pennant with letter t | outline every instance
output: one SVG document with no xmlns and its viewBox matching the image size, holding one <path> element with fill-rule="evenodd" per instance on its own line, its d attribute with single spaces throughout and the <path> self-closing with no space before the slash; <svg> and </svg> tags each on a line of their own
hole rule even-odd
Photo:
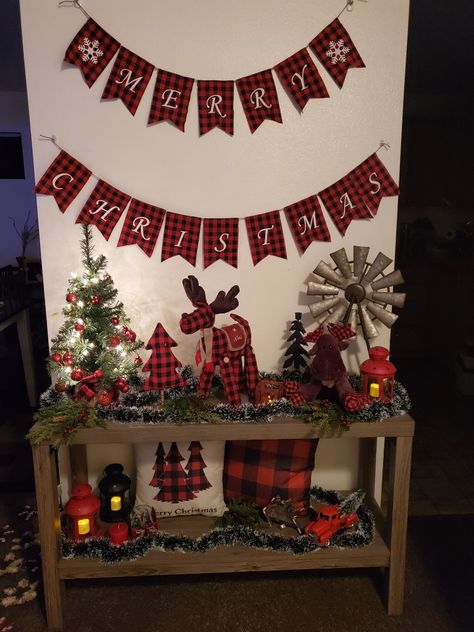
<svg viewBox="0 0 474 632">
<path fill-rule="evenodd" d="M 167 120 L 175 124 L 180 130 L 184 132 L 190 97 L 194 79 L 178 75 L 164 70 L 158 69 L 157 77 L 148 122 L 148 124 L 153 124 L 163 120 Z"/>
<path fill-rule="evenodd" d="M 304 48 L 276 66 L 275 70 L 284 86 L 291 96 L 298 108 L 302 111 L 307 103 L 312 98 L 321 98 L 330 97 L 317 68 L 310 56 L 306 48 Z"/>
<path fill-rule="evenodd" d="M 200 231 L 201 219 L 196 217 L 167 212 L 162 249 L 162 256 L 161 260 L 164 261 L 176 255 L 180 255 L 192 265 L 195 266 Z"/>
<path fill-rule="evenodd" d="M 280 212 L 277 210 L 266 213 L 246 217 L 245 219 L 248 236 L 252 258 L 254 265 L 267 256 L 272 255 L 286 259 L 287 257 L 283 231 L 280 216 Z"/>
<path fill-rule="evenodd" d="M 267 119 L 282 123 L 282 119 L 275 84 L 272 75 L 271 70 L 266 70 L 250 76 L 244 77 L 237 80 L 237 85 L 243 107 L 252 133 L 260 126 L 263 121 Z"/>
<path fill-rule="evenodd" d="M 206 268 L 216 261 L 220 259 L 236 268 L 238 264 L 238 245 L 239 223 L 238 218 L 207 218 L 203 220 L 203 244 L 204 268 Z"/>
<path fill-rule="evenodd" d="M 103 180 L 99 180 L 91 195 L 78 216 L 75 223 L 95 225 L 103 235 L 107 241 L 130 200 L 130 196 L 125 194 L 113 187 Z"/>
<path fill-rule="evenodd" d="M 198 81 L 198 96 L 199 118 L 200 134 L 203 135 L 217 126 L 230 135 L 233 135 L 233 128 L 234 112 L 233 108 L 234 86 L 234 81 L 219 81 Z"/>
<path fill-rule="evenodd" d="M 165 210 L 133 198 L 131 201 L 118 243 L 118 247 L 126 245 L 137 244 L 150 258 L 153 253 L 161 228 L 166 212 Z"/>
<path fill-rule="evenodd" d="M 91 176 L 91 171 L 86 167 L 62 149 L 56 158 L 38 182 L 35 188 L 35 193 L 50 195 L 54 196 L 56 203 L 63 214 L 70 204 L 76 197 L 83 188 Z"/>
<path fill-rule="evenodd" d="M 301 253 L 304 253 L 310 244 L 314 241 L 331 241 L 330 236 L 317 196 L 314 195 L 286 207 L 284 210 L 296 243 Z"/>
<path fill-rule="evenodd" d="M 102 95 L 102 99 L 107 100 L 120 98 L 129 111 L 134 115 L 142 98 L 153 72 L 154 66 L 134 53 L 122 47 L 120 50 Z"/>
</svg>

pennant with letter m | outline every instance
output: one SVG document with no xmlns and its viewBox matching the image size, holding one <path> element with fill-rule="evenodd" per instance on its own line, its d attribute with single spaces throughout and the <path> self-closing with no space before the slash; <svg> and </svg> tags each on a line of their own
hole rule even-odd
<svg viewBox="0 0 474 632">
<path fill-rule="evenodd" d="M 277 210 L 266 213 L 246 217 L 245 220 L 253 263 L 255 265 L 268 255 L 272 255 L 286 259 L 287 257 L 283 231 L 280 216 L 280 211 Z"/>
<path fill-rule="evenodd" d="M 134 116 L 153 72 L 154 66 L 134 53 L 122 47 L 120 50 L 102 95 L 102 99 L 109 100 L 119 98 Z"/>
<path fill-rule="evenodd" d="M 65 55 L 64 61 L 79 67 L 89 88 L 92 86 L 116 53 L 120 46 L 120 44 L 97 24 L 91 17 L 76 35 L 67 49 Z"/>
<path fill-rule="evenodd" d="M 133 244 L 137 244 L 145 253 L 149 258 L 152 255 L 166 214 L 165 210 L 133 198 L 132 198 L 117 246 L 119 247 Z"/>
<path fill-rule="evenodd" d="M 234 81 L 216 81 L 218 80 L 204 81 L 199 80 L 198 83 L 198 97 L 199 119 L 200 133 L 202 136 L 217 126 L 230 135 L 233 135 L 234 109 L 233 111 Z"/>
<path fill-rule="evenodd" d="M 200 232 L 201 219 L 196 217 L 167 212 L 163 240 L 161 261 L 164 261 L 176 255 L 180 255 L 192 265 L 195 266 Z"/>
<path fill-rule="evenodd" d="M 301 253 L 304 253 L 310 244 L 314 241 L 331 241 L 330 234 L 325 221 L 317 196 L 314 195 L 288 206 L 284 210 L 296 243 Z"/>
<path fill-rule="evenodd" d="M 36 193 L 49 195 L 53 196 L 61 212 L 64 213 L 69 206 L 86 184 L 92 174 L 90 170 L 62 149 L 56 158 L 41 178 L 34 189 Z"/>
<path fill-rule="evenodd" d="M 184 132 L 190 97 L 194 79 L 178 75 L 164 70 L 158 69 L 157 77 L 149 115 L 148 124 L 153 124 L 163 120 L 167 120 L 175 124 L 180 130 Z"/>
<path fill-rule="evenodd" d="M 263 121 L 267 119 L 282 123 L 282 119 L 276 89 L 271 70 L 269 69 L 250 76 L 244 77 L 237 80 L 237 85 L 243 107 L 252 133 L 260 126 Z"/>
<path fill-rule="evenodd" d="M 203 246 L 204 268 L 206 268 L 216 261 L 220 259 L 234 267 L 237 268 L 238 264 L 238 245 L 239 223 L 238 218 L 207 218 L 203 220 Z"/>
<path fill-rule="evenodd" d="M 107 241 L 130 200 L 130 196 L 123 193 L 103 180 L 99 180 L 97 184 L 76 220 L 76 223 L 95 225 L 102 234 Z"/>
<path fill-rule="evenodd" d="M 325 98 L 330 96 L 317 68 L 310 56 L 306 48 L 304 48 L 276 66 L 275 70 L 279 77 L 281 82 L 292 98 L 301 112 L 311 98 Z"/>
</svg>

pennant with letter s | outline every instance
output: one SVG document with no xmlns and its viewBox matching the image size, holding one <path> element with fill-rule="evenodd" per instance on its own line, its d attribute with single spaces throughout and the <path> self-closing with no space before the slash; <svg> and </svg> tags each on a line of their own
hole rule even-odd
<svg viewBox="0 0 474 632">
<path fill-rule="evenodd" d="M 237 80 L 237 85 L 243 107 L 252 133 L 267 119 L 282 123 L 282 119 L 276 89 L 271 70 L 269 69 Z"/>
<path fill-rule="evenodd" d="M 201 219 L 196 217 L 167 212 L 163 240 L 161 261 L 164 261 L 176 255 L 180 255 L 192 265 L 195 266 L 200 231 Z"/>
<path fill-rule="evenodd" d="M 304 253 L 310 244 L 314 241 L 331 241 L 330 234 L 316 194 L 285 207 L 285 213 L 296 243 L 301 253 Z"/>
<path fill-rule="evenodd" d="M 376 153 L 374 153 L 359 165 L 351 171 L 350 175 L 357 185 L 359 190 L 359 194 L 370 211 L 372 216 L 376 216 L 382 197 L 398 196 L 400 191 L 398 186 Z"/>
<path fill-rule="evenodd" d="M 217 126 L 230 135 L 233 135 L 234 109 L 233 111 L 234 81 L 218 81 L 216 80 L 206 81 L 198 80 L 198 101 L 200 133 L 202 136 Z"/>
<path fill-rule="evenodd" d="M 280 212 L 278 210 L 265 213 L 246 217 L 245 220 L 253 263 L 256 264 L 268 255 L 272 255 L 286 259 L 287 257 L 283 231 L 280 215 Z"/>
<path fill-rule="evenodd" d="M 204 268 L 206 268 L 219 259 L 224 261 L 237 269 L 238 263 L 238 244 L 239 222 L 238 218 L 207 218 L 203 220 L 203 244 Z"/>
<path fill-rule="evenodd" d="M 130 196 L 122 192 L 100 179 L 76 220 L 76 223 L 95 225 L 102 234 L 107 241 L 130 200 Z"/>
<path fill-rule="evenodd" d="M 132 198 L 117 246 L 119 247 L 133 244 L 137 244 L 145 253 L 149 258 L 152 255 L 166 214 L 165 210 L 133 198 Z"/>
<path fill-rule="evenodd" d="M 102 99 L 109 100 L 119 98 L 134 116 L 153 72 L 154 66 L 134 53 L 122 47 L 120 50 L 102 95 Z"/>
<path fill-rule="evenodd" d="M 297 107 L 302 111 L 311 98 L 325 98 L 330 96 L 317 68 L 310 56 L 306 48 L 304 48 L 277 65 L 275 69 L 283 85 L 291 96 Z"/>
<path fill-rule="evenodd" d="M 56 158 L 38 182 L 34 189 L 36 193 L 44 194 L 53 196 L 61 212 L 64 213 L 71 203 L 83 188 L 91 176 L 91 171 L 81 163 L 62 149 Z"/>
<path fill-rule="evenodd" d="M 180 130 L 184 132 L 190 97 L 194 79 L 175 74 L 164 70 L 158 69 L 157 79 L 156 80 L 148 122 L 148 124 L 153 124 L 163 120 L 167 120 L 175 124 Z"/>
</svg>

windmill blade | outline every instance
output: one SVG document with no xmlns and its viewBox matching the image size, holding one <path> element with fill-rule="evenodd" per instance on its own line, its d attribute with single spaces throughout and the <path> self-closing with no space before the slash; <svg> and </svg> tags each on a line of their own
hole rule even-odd
<svg viewBox="0 0 474 632">
<path fill-rule="evenodd" d="M 339 305 L 329 314 L 323 322 L 323 324 L 327 324 L 331 322 L 333 323 L 340 322 L 343 317 L 347 307 L 347 305 L 341 300 Z"/>
<path fill-rule="evenodd" d="M 381 252 L 379 252 L 377 256 L 362 279 L 360 280 L 366 283 L 370 283 L 387 267 L 392 263 L 392 260 Z"/>
<path fill-rule="evenodd" d="M 359 309 L 359 314 L 361 322 L 365 328 L 368 338 L 374 338 L 378 336 L 378 331 L 369 315 L 365 306 L 360 304 Z"/>
<path fill-rule="evenodd" d="M 355 246 L 353 248 L 353 256 L 354 260 L 353 264 L 354 270 L 354 276 L 360 280 L 363 274 L 365 267 L 367 258 L 369 251 L 369 247 Z"/>
<path fill-rule="evenodd" d="M 332 299 L 322 300 L 313 304 L 309 305 L 310 310 L 312 314 L 315 318 L 319 316 L 338 304 L 340 300 L 340 296 Z"/>
<path fill-rule="evenodd" d="M 349 323 L 351 327 L 351 329 L 355 332 L 357 332 L 358 321 L 357 314 L 357 308 L 356 306 L 354 310 L 354 307 L 351 313 Z"/>
<path fill-rule="evenodd" d="M 330 265 L 323 261 L 320 261 L 317 267 L 315 268 L 314 273 L 329 281 L 338 287 L 342 286 L 344 282 L 344 277 L 330 267 Z"/>
<path fill-rule="evenodd" d="M 373 290 L 377 290 L 403 284 L 405 281 L 400 271 L 398 269 L 372 283 L 371 284 Z"/>
<path fill-rule="evenodd" d="M 330 255 L 333 260 L 346 279 L 352 278 L 352 272 L 351 268 L 346 252 L 345 248 L 342 248 L 334 253 L 330 253 Z"/>
<path fill-rule="evenodd" d="M 329 284 L 323 284 L 309 281 L 306 295 L 316 295 L 321 296 L 330 295 L 334 295 L 338 294 L 339 290 L 338 288 Z"/>
<path fill-rule="evenodd" d="M 406 295 L 405 293 L 387 292 L 373 292 L 372 295 L 371 300 L 381 303 L 388 304 L 398 308 L 403 308 L 405 303 Z"/>
<path fill-rule="evenodd" d="M 391 328 L 398 318 L 398 316 L 374 303 L 368 303 L 367 308 L 376 318 L 389 328 Z"/>
</svg>

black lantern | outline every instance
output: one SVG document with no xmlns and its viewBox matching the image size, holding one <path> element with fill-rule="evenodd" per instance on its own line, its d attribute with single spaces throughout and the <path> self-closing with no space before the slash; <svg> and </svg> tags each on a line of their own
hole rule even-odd
<svg viewBox="0 0 474 632">
<path fill-rule="evenodd" d="M 130 478 L 123 473 L 123 466 L 117 463 L 113 463 L 105 467 L 105 477 L 99 482 L 100 498 L 100 517 L 102 521 L 112 523 L 126 521 L 131 511 L 130 488 L 131 482 Z"/>
</svg>

